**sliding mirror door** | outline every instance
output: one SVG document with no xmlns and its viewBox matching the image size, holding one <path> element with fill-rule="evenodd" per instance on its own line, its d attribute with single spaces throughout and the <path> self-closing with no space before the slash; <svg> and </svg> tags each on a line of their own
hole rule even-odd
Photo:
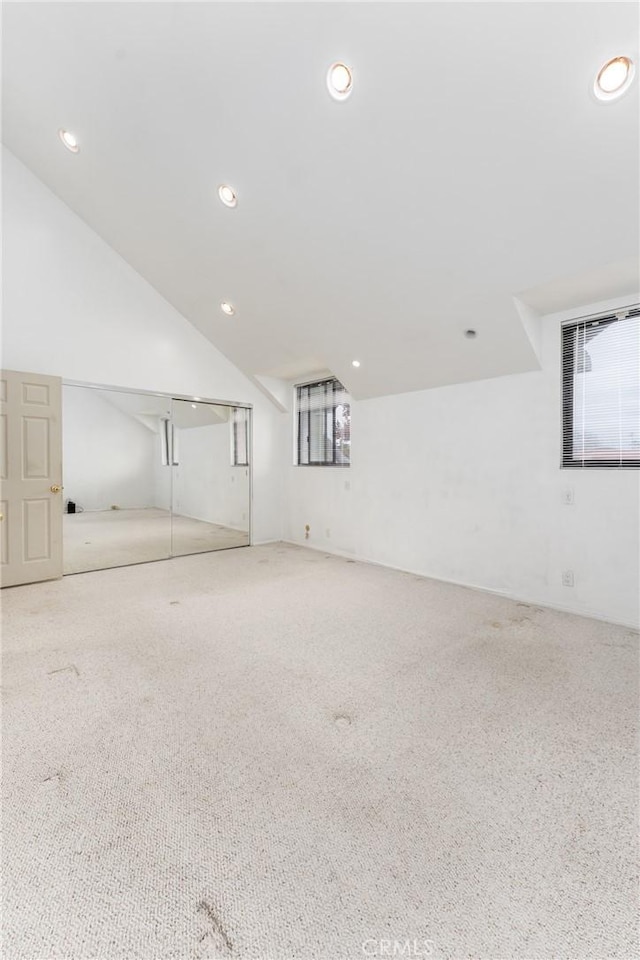
<svg viewBox="0 0 640 960">
<path fill-rule="evenodd" d="M 63 385 L 63 480 L 64 486 L 63 567 L 66 574 L 168 558 L 171 554 L 171 466 L 169 462 L 167 441 L 171 413 L 170 398 L 73 385 Z"/>
<path fill-rule="evenodd" d="M 250 491 L 249 464 L 249 409 L 238 407 L 173 399 L 172 404 L 172 424 L 169 442 L 172 465 L 172 529 L 171 552 L 174 556 L 249 545 Z"/>
</svg>

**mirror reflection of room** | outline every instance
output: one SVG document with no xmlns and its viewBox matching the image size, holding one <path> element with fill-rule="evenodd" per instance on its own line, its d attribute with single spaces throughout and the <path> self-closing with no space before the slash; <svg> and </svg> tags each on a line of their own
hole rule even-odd
<svg viewBox="0 0 640 960">
<path fill-rule="evenodd" d="M 172 465 L 172 556 L 249 545 L 249 512 L 248 411 L 243 408 L 173 399 L 170 450 Z"/>
<path fill-rule="evenodd" d="M 248 545 L 250 500 L 248 443 L 249 411 L 242 408 L 170 399 L 162 396 L 73 385 L 63 385 L 64 570 L 67 574 L 169 558 L 173 556 Z"/>
</svg>

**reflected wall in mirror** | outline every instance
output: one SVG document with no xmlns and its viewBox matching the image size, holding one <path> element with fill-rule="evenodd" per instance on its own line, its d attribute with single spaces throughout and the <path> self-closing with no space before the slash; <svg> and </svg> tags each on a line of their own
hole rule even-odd
<svg viewBox="0 0 640 960">
<path fill-rule="evenodd" d="M 249 409 L 213 403 L 178 400 L 163 396 L 68 384 L 63 386 L 64 574 L 163 559 L 178 555 L 249 545 L 250 540 Z"/>
<path fill-rule="evenodd" d="M 174 400 L 172 405 L 173 441 L 172 556 L 249 545 L 249 508 L 250 496 L 248 456 L 248 411 L 243 408 L 214 404 Z"/>
<path fill-rule="evenodd" d="M 157 467 L 161 449 L 161 426 L 170 416 L 170 398 L 63 384 L 63 476 L 65 507 L 63 522 L 63 569 L 66 574 L 167 558 L 171 555 L 171 496 L 170 479 L 159 474 Z"/>
</svg>

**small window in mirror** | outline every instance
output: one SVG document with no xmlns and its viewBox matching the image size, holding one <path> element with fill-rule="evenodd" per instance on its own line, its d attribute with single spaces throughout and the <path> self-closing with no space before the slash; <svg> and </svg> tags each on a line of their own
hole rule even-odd
<svg viewBox="0 0 640 960">
<path fill-rule="evenodd" d="M 232 465 L 237 466 L 248 466 L 249 462 L 248 455 L 248 420 L 249 412 L 246 408 L 234 407 L 232 413 L 231 424 L 232 422 Z"/>
</svg>

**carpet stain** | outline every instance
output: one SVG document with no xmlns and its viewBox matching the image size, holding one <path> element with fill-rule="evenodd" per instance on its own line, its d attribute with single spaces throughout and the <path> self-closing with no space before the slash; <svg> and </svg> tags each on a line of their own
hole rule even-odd
<svg viewBox="0 0 640 960">
<path fill-rule="evenodd" d="M 80 673 L 78 669 L 74 664 L 70 664 L 70 665 L 47 672 L 49 676 L 56 674 L 70 671 L 75 672 L 76 676 L 80 676 Z"/>
<path fill-rule="evenodd" d="M 201 911 L 206 915 L 212 926 L 214 931 L 221 938 L 225 948 L 229 953 L 233 952 L 233 944 L 226 932 L 214 908 L 206 900 L 201 900 L 197 906 L 197 910 Z"/>
<path fill-rule="evenodd" d="M 342 713 L 334 713 L 333 716 L 333 720 L 336 725 L 341 728 L 344 728 L 352 724 L 352 718 L 348 714 Z"/>
<path fill-rule="evenodd" d="M 501 621 L 491 621 L 491 626 L 497 629 L 501 629 L 503 625 Z"/>
<path fill-rule="evenodd" d="M 169 605 L 179 605 L 180 603 L 180 601 L 171 601 L 170 600 Z"/>
<path fill-rule="evenodd" d="M 517 601 L 516 606 L 526 609 L 534 615 L 542 614 L 545 612 L 543 609 L 524 602 Z"/>
<path fill-rule="evenodd" d="M 60 769 L 43 778 L 42 783 L 56 785 L 60 795 L 63 799 L 68 799 L 68 786 L 67 782 L 69 774 L 67 770 L 62 766 Z"/>
<path fill-rule="evenodd" d="M 44 778 L 42 782 L 48 782 L 56 779 L 61 780 L 64 774 L 62 770 L 54 773 Z"/>
</svg>

